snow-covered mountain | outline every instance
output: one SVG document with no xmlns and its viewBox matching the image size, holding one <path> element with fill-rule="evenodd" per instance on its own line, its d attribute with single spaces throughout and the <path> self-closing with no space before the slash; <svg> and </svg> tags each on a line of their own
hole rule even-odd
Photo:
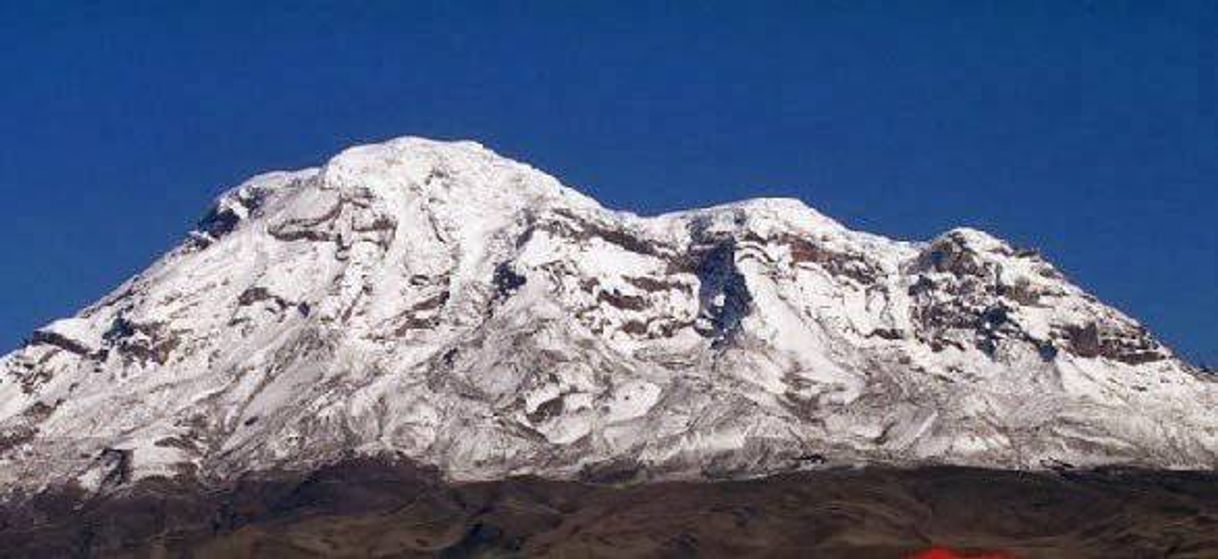
<svg viewBox="0 0 1218 559">
<path fill-rule="evenodd" d="M 1218 462 L 1218 397 L 1213 380 L 1178 359 L 1136 322 L 1079 289 L 1043 259 L 974 229 L 954 229 L 929 242 L 901 242 L 848 229 L 795 200 L 765 199 L 653 217 L 608 210 L 543 173 L 471 143 L 404 138 L 346 150 L 320 168 L 258 176 L 227 192 L 182 244 L 98 303 L 36 331 L 26 346 L 0 359 L 0 486 L 9 492 L 76 483 L 93 491 L 156 475 L 217 482 L 249 470 L 306 469 L 352 454 L 389 455 L 436 466 L 453 479 L 493 478 L 515 474 L 602 479 L 742 476 L 839 463 L 960 464 L 1032 469 L 1117 463 L 1167 468 L 1213 468 Z"/>
</svg>

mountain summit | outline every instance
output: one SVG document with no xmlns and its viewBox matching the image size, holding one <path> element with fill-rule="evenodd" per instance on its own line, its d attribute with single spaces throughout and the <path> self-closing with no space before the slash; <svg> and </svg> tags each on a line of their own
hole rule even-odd
<svg viewBox="0 0 1218 559">
<path fill-rule="evenodd" d="M 506 159 L 475 143 L 403 138 L 346 150 L 319 168 L 257 176 L 224 194 L 182 244 L 98 303 L 35 331 L 26 346 L 0 359 L 0 487 L 10 494 L 66 484 L 97 492 L 153 476 L 220 482 L 249 471 L 308 470 L 351 455 L 389 456 L 436 467 L 452 480 L 490 479 L 516 475 L 605 480 L 746 476 L 843 464 L 952 464 L 1021 469 L 1119 464 L 1166 468 L 1214 468 L 1218 461 L 1218 394 L 1212 379 L 1177 358 L 1135 321 L 1085 293 L 1034 252 L 1018 250 L 980 230 L 956 229 L 928 242 L 902 242 L 850 230 L 795 200 L 765 199 L 651 217 L 611 211 L 532 167 Z"/>
</svg>

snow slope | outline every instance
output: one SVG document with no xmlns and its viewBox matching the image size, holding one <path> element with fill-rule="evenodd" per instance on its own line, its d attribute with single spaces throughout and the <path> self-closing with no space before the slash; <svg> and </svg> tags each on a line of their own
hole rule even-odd
<svg viewBox="0 0 1218 559">
<path fill-rule="evenodd" d="M 0 359 L 0 486 L 11 492 L 74 483 L 95 491 L 153 475 L 220 481 L 249 470 L 304 469 L 353 453 L 387 454 L 435 465 L 455 480 L 493 478 L 515 474 L 606 479 L 744 476 L 829 464 L 876 462 L 905 465 L 948 463 L 1018 468 L 1127 464 L 1169 468 L 1214 468 L 1218 449 L 1215 383 L 1176 357 L 1136 322 L 1082 291 L 1041 258 L 973 229 L 957 229 L 926 243 L 901 242 L 847 229 L 796 200 L 764 199 L 653 217 L 608 210 L 543 173 L 472 143 L 403 138 L 346 150 L 320 168 L 257 176 L 224 194 L 186 241 L 99 302 L 35 332 L 27 346 Z"/>
</svg>

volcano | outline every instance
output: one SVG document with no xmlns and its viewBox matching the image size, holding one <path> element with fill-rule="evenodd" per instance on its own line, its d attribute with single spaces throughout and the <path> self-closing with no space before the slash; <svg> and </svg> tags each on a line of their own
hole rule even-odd
<svg viewBox="0 0 1218 559">
<path fill-rule="evenodd" d="M 845 471 L 954 469 L 1039 480 L 1069 472 L 1212 470 L 1218 462 L 1218 392 L 1212 375 L 1180 359 L 1136 321 L 1085 292 L 1041 256 L 974 229 L 956 228 L 928 241 L 900 241 L 853 230 L 794 199 L 761 199 L 655 216 L 610 210 L 544 173 L 473 143 L 405 138 L 347 149 L 318 168 L 259 175 L 224 193 L 177 247 L 89 308 L 35 330 L 24 347 L 0 358 L 0 488 L 10 511 L 55 510 L 47 502 L 120 503 L 160 486 L 229 496 L 241 484 L 301 483 L 320 472 L 370 460 L 393 472 L 409 463 L 431 487 L 501 487 L 505 480 L 528 479 L 542 488 L 625 486 L 661 494 L 689 484 L 711 494 L 761 479 L 821 479 Z M 468 526 L 441 539 L 463 553 L 482 549 Z M 11 530 L 33 529 L 9 516 Z"/>
</svg>

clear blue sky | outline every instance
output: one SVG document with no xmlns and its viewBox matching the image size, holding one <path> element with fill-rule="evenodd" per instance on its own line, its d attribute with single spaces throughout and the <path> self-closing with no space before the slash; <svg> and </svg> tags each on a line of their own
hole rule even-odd
<svg viewBox="0 0 1218 559">
<path fill-rule="evenodd" d="M 36 326 L 94 300 L 176 243 L 219 191 L 258 171 L 314 165 L 345 145 L 406 134 L 479 140 L 502 153 L 531 162 L 614 207 L 649 213 L 762 195 L 795 196 L 850 225 L 902 238 L 927 238 L 958 224 L 978 226 L 1023 245 L 1038 246 L 1080 284 L 1143 321 L 1191 359 L 1218 364 L 1218 92 L 1218 13 L 1213 2 L 1036 2 L 881 3 L 567 2 L 484 3 L 346 2 L 131 2 L 120 8 L 48 1 L 3 3 L 0 12 L 0 184 L 5 210 L 0 231 L 0 347 L 13 348 Z"/>
</svg>

